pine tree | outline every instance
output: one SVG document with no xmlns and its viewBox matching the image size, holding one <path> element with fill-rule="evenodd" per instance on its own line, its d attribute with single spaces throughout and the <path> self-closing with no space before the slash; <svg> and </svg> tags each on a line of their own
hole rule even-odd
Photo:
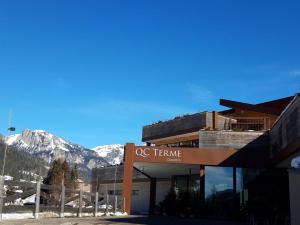
<svg viewBox="0 0 300 225">
<path fill-rule="evenodd" d="M 77 179 L 79 178 L 77 166 L 75 163 L 73 170 L 72 168 L 70 175 L 71 181 L 73 184 L 73 188 L 76 189 L 77 187 Z"/>
<path fill-rule="evenodd" d="M 57 159 L 53 161 L 50 169 L 49 170 L 47 175 L 43 182 L 45 184 L 49 185 L 53 185 L 58 186 L 63 185 L 67 188 L 73 188 L 75 187 L 76 179 L 73 178 L 75 173 L 76 177 L 77 176 L 74 170 L 70 171 L 70 168 L 66 160 L 62 159 Z"/>
</svg>

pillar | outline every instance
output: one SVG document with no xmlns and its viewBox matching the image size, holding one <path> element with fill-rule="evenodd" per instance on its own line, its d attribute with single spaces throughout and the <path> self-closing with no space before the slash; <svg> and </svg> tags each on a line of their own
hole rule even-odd
<svg viewBox="0 0 300 225">
<path fill-rule="evenodd" d="M 213 120 L 213 129 L 216 130 L 218 129 L 218 112 L 214 111 L 212 112 Z"/>
<path fill-rule="evenodd" d="M 60 218 L 63 218 L 64 217 L 64 213 L 65 201 L 65 187 L 66 186 L 62 185 L 61 190 L 61 207 L 60 211 L 61 209 L 60 214 Z"/>
<path fill-rule="evenodd" d="M 299 225 L 300 223 L 300 216 L 299 212 L 300 204 L 299 192 L 300 188 L 300 169 L 292 168 L 294 169 L 289 169 L 289 189 L 290 207 L 290 211 L 291 225 Z"/>
<path fill-rule="evenodd" d="M 41 183 L 39 180 L 36 185 L 36 192 L 35 207 L 35 211 L 34 215 L 35 219 L 38 219 L 39 218 L 40 206 L 40 195 L 41 187 Z"/>
<path fill-rule="evenodd" d="M 233 206 L 234 208 L 233 207 L 234 212 L 238 212 L 239 208 L 239 202 L 237 196 L 237 172 L 236 167 L 231 168 L 233 169 L 233 175 L 232 173 L 233 181 Z"/>
<path fill-rule="evenodd" d="M 131 213 L 131 202 L 132 188 L 133 168 L 133 157 L 135 146 L 133 143 L 127 143 L 124 150 L 124 167 L 123 186 L 123 198 L 124 204 L 123 202 L 124 208 L 124 212 L 126 212 L 129 216 Z"/>
<path fill-rule="evenodd" d="M 205 167 L 204 165 L 200 165 L 200 202 L 203 203 L 205 202 Z"/>
<path fill-rule="evenodd" d="M 78 212 L 77 216 L 80 217 L 82 217 L 82 213 L 83 199 L 83 194 L 82 187 L 80 188 L 79 197 L 79 205 Z"/>
<path fill-rule="evenodd" d="M 156 202 L 156 185 L 157 183 L 156 178 L 151 178 L 150 181 L 150 199 L 149 210 L 149 214 L 152 215 L 154 214 L 154 210 Z"/>
<path fill-rule="evenodd" d="M 97 217 L 98 211 L 98 201 L 99 197 L 98 188 L 95 194 L 95 205 L 94 212 L 94 216 Z"/>
</svg>

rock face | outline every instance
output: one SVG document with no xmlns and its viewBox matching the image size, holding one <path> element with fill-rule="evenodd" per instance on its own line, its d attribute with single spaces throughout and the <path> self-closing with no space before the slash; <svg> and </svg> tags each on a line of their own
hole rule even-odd
<svg viewBox="0 0 300 225">
<path fill-rule="evenodd" d="M 12 135 L 6 138 L 6 143 L 20 150 L 26 151 L 32 155 L 41 158 L 50 163 L 55 159 L 60 158 L 65 158 L 70 165 L 78 164 L 77 165 L 80 172 L 90 173 L 91 169 L 96 167 L 100 167 L 109 165 L 107 161 L 102 157 L 100 157 L 97 153 L 82 146 L 77 144 L 74 144 L 61 138 L 42 130 L 25 130 L 20 134 Z"/>
<path fill-rule="evenodd" d="M 114 165 L 119 164 L 124 161 L 123 160 L 124 150 L 124 146 L 119 144 L 111 144 L 113 145 L 108 145 L 98 146 L 92 149 L 93 150 L 99 155 L 97 156 L 103 157 L 109 164 Z"/>
</svg>

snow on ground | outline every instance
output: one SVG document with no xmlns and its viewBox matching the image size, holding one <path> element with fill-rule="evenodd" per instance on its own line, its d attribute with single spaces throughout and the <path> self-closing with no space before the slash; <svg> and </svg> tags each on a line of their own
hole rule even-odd
<svg viewBox="0 0 300 225">
<path fill-rule="evenodd" d="M 23 212 L 21 213 L 6 213 L 2 214 L 2 219 L 5 220 L 11 220 L 26 219 L 30 219 L 34 218 L 34 214 L 32 212 L 28 213 Z M 51 212 L 41 212 L 43 213 L 39 213 L 39 218 L 56 218 L 60 216 L 59 213 Z M 98 212 L 97 215 L 98 217 L 103 216 L 116 216 L 120 217 L 123 216 L 127 216 L 127 213 L 120 212 L 112 213 L 105 214 L 105 213 Z M 76 217 L 77 215 L 77 213 L 73 213 L 65 212 L 64 215 L 66 217 Z M 82 213 L 82 217 L 92 217 L 95 215 L 92 213 Z"/>
<path fill-rule="evenodd" d="M 5 175 L 3 176 L 4 180 L 8 181 L 9 180 L 13 180 L 13 177 L 8 175 Z"/>
<path fill-rule="evenodd" d="M 34 218 L 33 213 L 3 213 L 2 215 L 2 219 L 4 220 L 8 220 L 23 219 L 30 219 Z"/>
<path fill-rule="evenodd" d="M 21 201 L 23 201 L 23 204 L 28 203 L 35 203 L 36 195 L 37 194 L 34 194 L 28 197 Z"/>
</svg>

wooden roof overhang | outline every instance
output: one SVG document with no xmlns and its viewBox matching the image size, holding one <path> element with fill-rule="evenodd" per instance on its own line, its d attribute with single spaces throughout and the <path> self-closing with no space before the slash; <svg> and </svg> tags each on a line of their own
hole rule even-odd
<svg viewBox="0 0 300 225">
<path fill-rule="evenodd" d="M 235 101 L 224 99 L 220 99 L 220 105 L 225 106 L 230 108 L 232 109 L 222 111 L 220 112 L 222 115 L 226 115 L 234 113 L 236 108 L 246 110 L 252 111 L 269 114 L 275 115 L 279 116 L 291 101 L 294 97 L 295 96 L 290 96 L 288 97 L 274 100 L 261 103 L 257 104 L 252 104 Z"/>
</svg>

